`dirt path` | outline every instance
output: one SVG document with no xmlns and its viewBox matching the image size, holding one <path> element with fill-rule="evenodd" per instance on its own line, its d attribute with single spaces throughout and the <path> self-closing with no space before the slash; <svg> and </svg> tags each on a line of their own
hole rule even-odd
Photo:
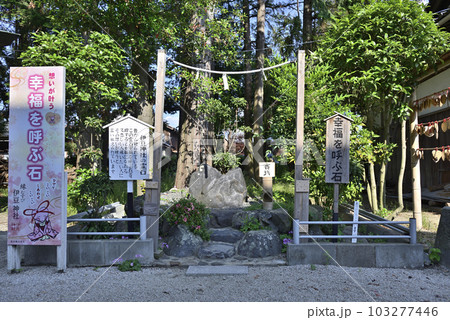
<svg viewBox="0 0 450 320">
<path fill-rule="evenodd" d="M 427 249 L 434 246 L 436 234 L 440 219 L 440 208 L 434 207 L 424 207 L 422 214 L 423 227 L 421 231 L 418 231 L 417 238 L 418 236 L 418 242 L 424 244 L 426 250 Z M 412 211 L 403 211 L 393 220 L 398 221 L 407 221 L 414 216 Z"/>
</svg>

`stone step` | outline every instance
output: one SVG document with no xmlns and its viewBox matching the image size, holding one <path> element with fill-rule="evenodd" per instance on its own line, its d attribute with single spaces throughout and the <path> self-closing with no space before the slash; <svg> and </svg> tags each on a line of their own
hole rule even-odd
<svg viewBox="0 0 450 320">
<path fill-rule="evenodd" d="M 236 250 L 234 245 L 228 243 L 220 242 L 209 242 L 202 246 L 199 250 L 197 256 L 201 259 L 224 259 L 229 258 L 235 255 Z"/>
<path fill-rule="evenodd" d="M 224 228 L 213 228 L 209 229 L 211 233 L 211 241 L 218 242 L 235 243 L 239 241 L 244 235 L 244 233 L 238 230 L 228 227 Z"/>
</svg>

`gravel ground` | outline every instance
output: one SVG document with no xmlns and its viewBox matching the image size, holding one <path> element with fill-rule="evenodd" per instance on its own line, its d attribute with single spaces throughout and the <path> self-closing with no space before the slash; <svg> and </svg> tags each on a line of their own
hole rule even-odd
<svg viewBox="0 0 450 320">
<path fill-rule="evenodd" d="M 437 266 L 419 270 L 356 268 L 329 266 L 306 266 L 250 267 L 248 275 L 204 276 L 186 276 L 186 268 L 177 267 L 165 268 L 153 267 L 145 268 L 139 272 L 119 272 L 116 267 L 108 268 L 68 268 L 65 273 L 58 273 L 55 266 L 25 266 L 21 273 L 9 274 L 6 267 L 6 232 L 0 232 L 0 302 L 52 301 L 92 301 L 96 302 L 107 301 L 161 302 L 226 301 L 265 301 L 324 302 L 358 301 L 373 302 L 450 302 L 450 270 Z M 169 202 L 178 196 L 169 195 L 165 201 Z"/>
<path fill-rule="evenodd" d="M 0 301 L 67 301 L 127 301 L 142 302 L 149 301 L 174 302 L 189 301 L 295 301 L 299 302 L 312 301 L 324 301 L 328 302 L 351 301 L 382 302 L 439 301 L 446 302 L 450 301 L 450 280 L 448 271 L 440 268 L 420 270 L 379 269 L 340 268 L 333 266 L 295 266 L 273 267 L 250 267 L 248 275 L 224 276 L 185 276 L 186 268 L 146 268 L 139 272 L 121 272 L 115 268 L 70 268 L 64 273 L 57 273 L 55 267 L 27 267 L 19 274 L 8 274 L 3 265 L 0 275 Z"/>
<path fill-rule="evenodd" d="M 0 302 L 49 301 L 133 301 L 137 302 L 156 301 L 164 302 L 201 301 L 290 301 L 303 302 L 310 301 L 321 302 L 360 301 L 373 302 L 450 301 L 450 270 L 443 267 L 433 267 L 420 270 L 360 268 L 341 268 L 334 266 L 309 266 L 249 267 L 248 275 L 204 276 L 186 276 L 186 268 L 176 267 L 166 268 L 150 267 L 138 272 L 120 272 L 116 267 L 106 268 L 68 268 L 65 273 L 58 273 L 55 266 L 25 266 L 21 273 L 9 274 L 6 268 L 6 236 L 3 231 L 0 238 Z"/>
</svg>

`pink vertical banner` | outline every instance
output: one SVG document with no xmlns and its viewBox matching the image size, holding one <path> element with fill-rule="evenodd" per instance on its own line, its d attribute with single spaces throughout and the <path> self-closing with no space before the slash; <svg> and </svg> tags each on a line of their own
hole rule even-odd
<svg viewBox="0 0 450 320">
<path fill-rule="evenodd" d="M 12 67 L 10 71 L 10 107 L 9 130 L 9 173 L 8 196 L 8 245 L 61 245 L 61 228 L 66 227 L 62 222 L 67 208 L 62 208 L 63 198 L 63 190 L 65 137 L 64 133 L 65 123 L 65 67 Z"/>
</svg>

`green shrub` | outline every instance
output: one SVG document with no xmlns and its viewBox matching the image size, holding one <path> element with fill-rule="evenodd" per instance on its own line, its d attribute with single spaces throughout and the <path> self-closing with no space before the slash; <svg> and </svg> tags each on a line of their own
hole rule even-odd
<svg viewBox="0 0 450 320">
<path fill-rule="evenodd" d="M 99 208 L 106 204 L 107 196 L 113 192 L 112 184 L 107 173 L 94 170 L 94 173 L 89 169 L 79 169 L 77 172 L 77 178 L 72 184 L 68 186 L 68 197 L 71 205 L 76 208 L 79 212 L 88 210 L 89 209 L 93 209 L 97 212 Z"/>
<path fill-rule="evenodd" d="M 432 263 L 436 264 L 440 262 L 441 256 L 441 250 L 437 248 L 430 248 L 429 253 L 429 258 Z"/>
<path fill-rule="evenodd" d="M 230 170 L 239 167 L 241 159 L 236 155 L 228 152 L 222 152 L 220 153 L 216 153 L 213 157 L 212 162 L 213 160 L 213 166 L 223 174 L 228 172 Z"/>
<path fill-rule="evenodd" d="M 172 204 L 168 212 L 166 213 L 165 218 L 168 223 L 173 226 L 180 224 L 186 225 L 190 231 L 199 236 L 204 240 L 209 240 L 210 235 L 207 229 L 207 225 L 208 219 L 210 213 L 208 209 L 202 204 L 198 202 L 194 199 L 190 199 L 184 198 Z"/>
</svg>

